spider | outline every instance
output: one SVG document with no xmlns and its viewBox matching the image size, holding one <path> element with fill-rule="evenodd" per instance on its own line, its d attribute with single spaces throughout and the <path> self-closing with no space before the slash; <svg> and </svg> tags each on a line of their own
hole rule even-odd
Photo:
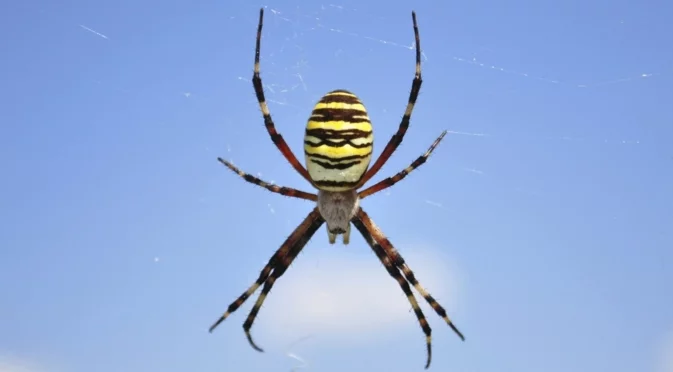
<svg viewBox="0 0 673 372">
<path fill-rule="evenodd" d="M 427 353 L 426 369 L 430 366 L 432 353 L 431 342 L 431 329 L 410 287 L 410 283 L 463 341 L 464 337 L 447 315 L 445 310 L 421 285 L 403 258 L 369 216 L 360 206 L 360 200 L 392 186 L 424 163 L 445 135 L 444 130 L 425 153 L 396 175 L 387 178 L 361 191 L 357 191 L 378 172 L 401 143 L 409 125 L 411 115 L 421 87 L 421 47 L 415 12 L 412 13 L 415 42 L 416 68 L 407 106 L 396 133 L 391 138 L 377 160 L 369 167 L 372 156 L 373 142 L 372 126 L 364 106 L 357 96 L 346 90 L 334 90 L 323 96 L 315 106 L 307 123 L 304 140 L 305 169 L 276 129 L 266 102 L 260 72 L 260 48 L 264 9 L 259 12 L 252 83 L 263 117 L 265 126 L 274 144 L 298 173 L 318 190 L 317 194 L 271 184 L 242 171 L 228 161 L 218 158 L 221 163 L 247 181 L 281 195 L 317 202 L 316 206 L 291 234 L 269 260 L 256 281 L 228 307 L 226 311 L 210 328 L 210 333 L 232 313 L 238 309 L 262 284 L 262 291 L 242 327 L 251 346 L 258 351 L 263 351 L 252 339 L 250 329 L 264 301 L 277 279 L 282 276 L 317 230 L 325 223 L 330 244 L 334 244 L 340 234 L 345 245 L 350 242 L 350 223 L 359 231 L 391 276 L 396 280 L 409 301 L 426 337 Z"/>
</svg>

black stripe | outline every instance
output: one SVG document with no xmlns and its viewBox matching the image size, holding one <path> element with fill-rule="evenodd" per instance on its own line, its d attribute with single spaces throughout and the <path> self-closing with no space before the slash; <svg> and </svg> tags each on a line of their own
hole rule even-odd
<svg viewBox="0 0 673 372">
<path fill-rule="evenodd" d="M 345 93 L 349 94 L 354 95 L 353 93 L 347 90 L 343 89 L 336 89 L 326 94 L 341 93 Z"/>
<path fill-rule="evenodd" d="M 320 154 L 312 154 L 308 152 L 305 151 L 305 155 L 311 157 L 328 160 L 334 162 L 338 162 L 351 160 L 358 159 L 364 159 L 370 156 L 371 156 L 372 152 L 371 151 L 366 154 L 362 155 L 353 155 L 335 158 L 328 156 Z"/>
<path fill-rule="evenodd" d="M 353 93 L 343 90 L 336 90 L 328 93 L 320 99 L 319 103 L 330 103 L 335 102 L 353 104 L 361 104 L 361 101 L 357 97 L 353 95 L 349 95 L 335 94 L 336 93 L 344 93 L 351 94 Z"/>
<path fill-rule="evenodd" d="M 313 180 L 314 183 L 319 186 L 334 187 L 344 187 L 353 186 L 357 185 L 358 181 L 351 182 L 345 181 L 322 180 L 321 180 Z"/>
<path fill-rule="evenodd" d="M 361 138 L 366 138 L 372 134 L 372 131 L 365 131 L 354 129 L 337 130 L 317 128 L 318 129 L 307 129 L 305 135 L 315 137 L 319 139 L 340 139 L 351 140 Z"/>
<path fill-rule="evenodd" d="M 361 144 L 355 144 L 349 141 L 335 142 L 331 141 L 328 139 L 320 139 L 320 141 L 316 143 L 305 141 L 304 144 L 313 147 L 318 147 L 324 145 L 331 147 L 343 147 L 349 145 L 355 148 L 362 148 L 371 147 L 372 142 Z"/>
<path fill-rule="evenodd" d="M 366 111 L 353 109 L 331 108 L 319 108 L 313 110 L 309 120 L 317 122 L 337 121 L 341 121 L 353 123 L 370 122 Z M 356 118 L 355 116 L 361 116 Z"/>
<path fill-rule="evenodd" d="M 316 123 L 335 122 L 344 122 L 348 124 L 352 124 L 369 123 L 371 124 L 369 117 L 362 116 L 357 118 L 351 116 L 343 117 L 338 116 L 334 117 L 334 116 L 330 117 L 318 116 L 310 116 L 309 120 Z"/>
<path fill-rule="evenodd" d="M 333 164 L 319 161 L 314 159 L 310 159 L 310 161 L 326 169 L 335 169 L 342 170 L 347 169 L 362 162 L 361 160 L 353 161 L 355 162 L 341 163 Z"/>
</svg>

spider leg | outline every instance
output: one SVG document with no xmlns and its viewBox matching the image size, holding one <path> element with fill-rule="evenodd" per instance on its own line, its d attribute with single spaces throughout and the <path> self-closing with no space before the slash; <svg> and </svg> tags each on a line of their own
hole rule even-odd
<svg viewBox="0 0 673 372">
<path fill-rule="evenodd" d="M 421 88 L 422 83 L 421 70 L 421 51 L 419 31 L 416 19 L 416 14 L 412 11 L 412 16 L 415 39 L 415 55 L 416 59 L 415 76 L 413 80 L 407 106 L 396 133 L 391 138 L 379 157 L 363 176 L 355 188 L 360 188 L 378 172 L 387 161 L 402 142 L 405 134 L 409 126 L 410 118 Z"/>
<path fill-rule="evenodd" d="M 218 161 L 219 161 L 246 181 L 262 187 L 272 192 L 286 196 L 298 198 L 313 201 L 317 201 L 317 195 L 292 188 L 274 185 L 260 179 L 242 171 L 231 163 L 218 157 Z"/>
<path fill-rule="evenodd" d="M 289 251 L 287 255 L 280 257 L 278 263 L 265 283 L 257 300 L 243 325 L 247 338 L 252 347 L 261 352 L 264 351 L 254 343 L 250 333 L 250 329 L 264 301 L 271 290 L 276 280 L 282 276 L 294 260 L 311 238 L 320 226 L 324 223 L 324 219 L 320 215 L 317 207 L 309 217 L 301 224 L 306 225 L 305 229 L 296 242 Z M 310 222 L 308 218 L 311 218 Z"/>
<path fill-rule="evenodd" d="M 431 362 L 432 355 L 431 336 L 432 330 L 410 287 L 408 282 L 403 277 L 398 269 L 382 247 L 375 239 L 361 220 L 356 217 L 351 221 L 360 232 L 375 253 L 390 275 L 397 281 L 410 303 L 423 331 L 426 336 L 427 354 L 427 360 L 425 368 L 427 369 Z"/>
<path fill-rule="evenodd" d="M 389 177 L 369 187 L 358 194 L 359 198 L 362 199 L 392 186 L 406 177 L 411 172 L 425 163 L 427 159 L 441 141 L 447 132 L 443 131 L 424 154 L 415 160 L 406 168 L 392 177 Z"/>
<path fill-rule="evenodd" d="M 256 44 L 254 64 L 254 71 L 252 81 L 257 100 L 263 115 L 265 126 L 273 142 L 287 160 L 298 173 L 312 185 L 314 185 L 307 171 L 304 167 L 298 160 L 281 135 L 277 132 L 267 104 L 265 98 L 262 81 L 260 75 L 260 48 L 263 23 L 263 18 L 264 8 L 260 8 L 260 12 L 256 38 Z"/>
<path fill-rule="evenodd" d="M 250 287 L 233 302 L 229 306 L 224 314 L 210 327 L 209 332 L 211 332 L 232 313 L 238 309 L 263 283 L 264 285 L 262 291 L 243 325 L 246 336 L 252 347 L 259 351 L 264 351 L 253 342 L 250 333 L 250 329 L 266 297 L 270 291 L 274 283 L 287 269 L 292 262 L 317 230 L 325 222 L 316 207 L 292 233 L 270 259 L 266 266 L 262 270 L 258 278 Z"/>
<path fill-rule="evenodd" d="M 466 339 L 463 335 L 453 323 L 448 316 L 445 310 L 420 284 L 411 270 L 406 264 L 402 257 L 392 244 L 361 207 L 352 221 L 358 220 L 364 225 L 367 230 L 382 247 L 387 255 L 403 273 L 405 277 L 425 299 L 427 303 L 431 306 L 440 317 L 442 317 L 455 333 L 464 341 Z"/>
</svg>

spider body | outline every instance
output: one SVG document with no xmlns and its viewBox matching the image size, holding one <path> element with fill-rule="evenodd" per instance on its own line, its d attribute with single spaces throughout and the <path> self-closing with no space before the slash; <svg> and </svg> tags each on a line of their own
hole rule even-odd
<svg viewBox="0 0 673 372">
<path fill-rule="evenodd" d="M 354 189 L 367 170 L 372 157 L 373 143 L 372 126 L 368 115 L 364 106 L 357 96 L 345 90 L 335 90 L 324 95 L 315 106 L 307 123 L 304 141 L 305 159 L 307 170 L 314 184 L 318 189 L 326 191 L 345 191 Z"/>
<path fill-rule="evenodd" d="M 350 222 L 357 213 L 359 206 L 359 198 L 356 190 L 338 191 L 330 191 L 318 190 L 318 209 L 321 215 L 324 219 L 327 227 L 329 243 L 334 245 L 337 235 L 343 234 L 343 244 L 349 244 L 350 238 Z"/>
<path fill-rule="evenodd" d="M 304 148 L 306 168 L 314 185 L 319 189 L 317 203 L 321 215 L 325 220 L 330 244 L 334 244 L 338 235 L 343 234 L 343 243 L 348 245 L 350 236 L 350 221 L 355 215 L 359 206 L 359 199 L 355 187 L 364 175 L 370 163 L 373 149 L 373 135 L 372 126 L 365 107 L 356 95 L 346 90 L 335 90 L 323 96 L 315 106 L 307 123 L 304 141 Z"/>
<path fill-rule="evenodd" d="M 253 342 L 250 330 L 257 315 L 277 279 L 281 277 L 318 229 L 326 222 L 329 243 L 335 243 L 337 235 L 343 235 L 343 244 L 349 244 L 351 224 L 355 226 L 392 278 L 396 281 L 407 298 L 425 335 L 427 352 L 426 369 L 430 365 L 432 353 L 431 340 L 431 328 L 411 289 L 412 286 L 459 337 L 464 340 L 463 336 L 448 317 L 444 308 L 421 286 L 414 273 L 397 250 L 360 205 L 361 200 L 394 185 L 424 163 L 443 138 L 447 131 L 442 132 L 425 153 L 412 162 L 407 168 L 360 191 L 361 187 L 377 173 L 401 143 L 408 128 L 412 112 L 421 87 L 421 55 L 420 40 L 415 13 L 412 13 L 415 41 L 416 69 L 407 105 L 396 133 L 391 138 L 373 165 L 369 166 L 372 158 L 373 140 L 372 127 L 364 105 L 354 94 L 344 90 L 335 90 L 324 95 L 315 106 L 307 124 L 304 140 L 305 167 L 300 163 L 276 128 L 267 105 L 260 75 L 260 50 L 263 15 L 263 7 L 260 12 L 256 38 L 255 61 L 252 82 L 263 117 L 265 127 L 272 141 L 286 159 L 298 173 L 316 189 L 317 194 L 271 184 L 242 171 L 228 161 L 218 158 L 220 162 L 245 180 L 277 194 L 311 201 L 317 204 L 271 257 L 255 282 L 235 300 L 210 328 L 211 332 L 262 286 L 261 292 L 244 323 L 243 328 L 249 342 L 255 350 L 264 351 Z"/>
</svg>

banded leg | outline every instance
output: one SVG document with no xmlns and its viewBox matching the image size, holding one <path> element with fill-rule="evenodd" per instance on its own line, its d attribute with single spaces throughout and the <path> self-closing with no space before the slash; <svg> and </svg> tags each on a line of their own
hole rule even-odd
<svg viewBox="0 0 673 372">
<path fill-rule="evenodd" d="M 264 285 L 262 291 L 256 302 L 243 325 L 244 331 L 248 340 L 253 348 L 259 351 L 264 351 L 253 342 L 250 332 L 250 329 L 266 297 L 270 291 L 274 283 L 284 272 L 314 234 L 317 229 L 325 222 L 316 207 L 293 232 L 273 255 L 266 266 L 262 270 L 257 280 L 241 295 L 232 303 L 229 306 L 226 312 L 212 325 L 209 330 L 211 332 L 232 313 L 238 309 L 263 283 Z"/>
<path fill-rule="evenodd" d="M 324 223 L 324 219 L 320 215 L 317 208 L 312 213 L 317 214 L 304 233 L 300 236 L 298 241 L 292 246 L 287 255 L 280 257 L 277 265 L 273 270 L 271 274 L 264 284 L 264 286 L 257 300 L 243 325 L 246 336 L 251 346 L 259 352 L 263 352 L 263 349 L 256 345 L 251 336 L 250 329 L 264 301 L 270 292 L 276 280 L 282 276 L 294 260 L 312 237 L 317 230 Z"/>
<path fill-rule="evenodd" d="M 376 241 L 363 222 L 356 217 L 351 221 L 360 232 L 377 256 L 388 272 L 398 283 L 405 294 L 414 311 L 422 329 L 426 337 L 427 355 L 426 369 L 430 366 L 432 355 L 431 336 L 432 330 L 410 287 L 408 282 L 402 276 L 399 270 L 394 264 L 392 260 L 386 253 L 384 249 Z"/>
<path fill-rule="evenodd" d="M 382 247 L 387 255 L 403 273 L 407 281 L 412 284 L 419 293 L 423 296 L 426 301 L 435 311 L 441 317 L 464 342 L 465 338 L 463 335 L 453 323 L 448 316 L 445 310 L 420 284 L 411 270 L 406 264 L 402 257 L 392 244 L 361 207 L 352 221 L 358 220 L 362 222 L 367 230 Z"/>
<path fill-rule="evenodd" d="M 264 8 L 260 9 L 259 21 L 257 30 L 256 43 L 254 66 L 254 71 L 252 80 L 255 93 L 261 110 L 263 115 L 265 126 L 273 142 L 283 155 L 296 171 L 302 175 L 307 181 L 313 185 L 313 183 L 307 171 L 304 167 L 298 160 L 289 147 L 281 135 L 277 132 L 267 104 L 265 98 L 262 81 L 260 77 L 260 51 L 261 37 L 263 25 L 263 18 Z"/>
<path fill-rule="evenodd" d="M 246 181 L 264 188 L 272 192 L 286 196 L 298 198 L 313 201 L 317 201 L 317 195 L 315 194 L 309 193 L 295 189 L 271 184 L 249 174 L 242 171 L 231 163 L 218 157 L 218 161 L 240 176 Z"/>
<path fill-rule="evenodd" d="M 415 40 L 416 56 L 415 76 L 413 80 L 407 106 L 396 133 L 391 138 L 379 157 L 364 175 L 355 188 L 357 189 L 362 186 L 376 174 L 387 161 L 401 143 L 406 132 L 409 126 L 410 118 L 418 96 L 422 84 L 421 69 L 421 51 L 419 31 L 417 24 L 415 12 L 412 12 L 412 16 Z"/>
<path fill-rule="evenodd" d="M 436 139 L 426 152 L 415 160 L 406 168 L 392 177 L 389 177 L 369 187 L 358 194 L 359 198 L 362 199 L 392 186 L 403 179 L 412 171 L 425 163 L 430 155 L 438 145 L 446 134 L 448 131 L 443 131 L 440 136 Z"/>
</svg>

